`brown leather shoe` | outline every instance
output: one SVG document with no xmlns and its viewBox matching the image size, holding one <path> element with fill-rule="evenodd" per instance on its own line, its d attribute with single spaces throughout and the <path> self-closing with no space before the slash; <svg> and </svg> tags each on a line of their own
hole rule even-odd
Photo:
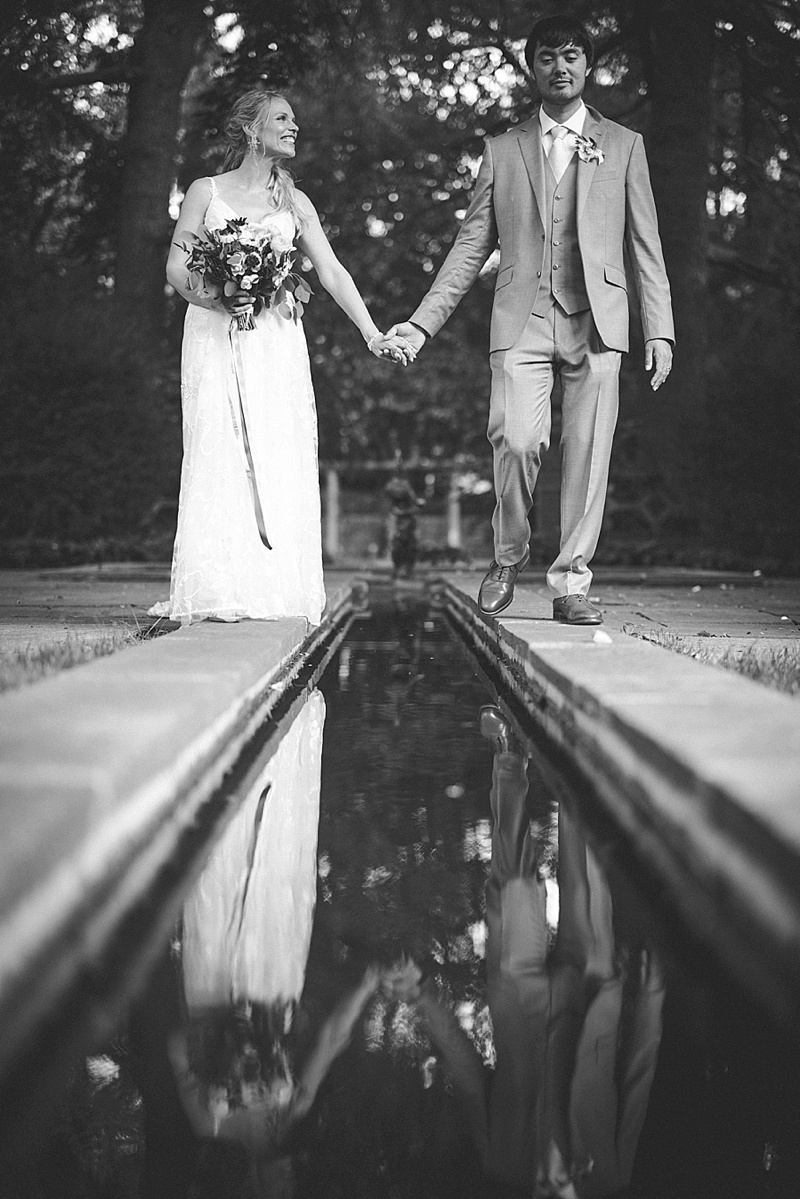
<svg viewBox="0 0 800 1199">
<path fill-rule="evenodd" d="M 553 599 L 553 619 L 564 623 L 576 625 L 595 625 L 603 623 L 603 618 L 599 610 L 583 594 L 575 594 Z"/>
<path fill-rule="evenodd" d="M 478 602 L 481 611 L 489 615 L 496 615 L 503 611 L 512 603 L 514 596 L 514 586 L 518 575 L 528 563 L 530 556 L 529 548 L 526 548 L 523 558 L 516 564 L 504 566 L 492 561 L 488 572 L 481 583 Z"/>
</svg>

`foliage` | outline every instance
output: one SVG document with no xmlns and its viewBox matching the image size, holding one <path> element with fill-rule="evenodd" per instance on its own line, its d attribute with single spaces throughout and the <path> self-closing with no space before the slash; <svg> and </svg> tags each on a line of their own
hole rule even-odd
<svg viewBox="0 0 800 1199">
<path fill-rule="evenodd" d="M 719 296 L 714 317 L 713 351 L 709 363 L 709 404 L 703 422 L 698 456 L 708 483 L 703 520 L 710 544 L 729 544 L 734 529 L 737 547 L 753 561 L 787 562 L 797 564 L 800 541 L 800 510 L 795 502 L 800 454 L 800 344 L 798 327 L 773 289 L 747 283 Z"/>
<path fill-rule="evenodd" d="M 548 12 L 572 11 L 588 21 L 601 49 L 586 99 L 608 115 L 654 137 L 669 175 L 669 136 L 678 146 L 681 128 L 651 128 L 653 80 L 664 65 L 659 6 L 641 0 L 504 2 L 429 0 L 353 0 L 332 6 L 327 0 L 245 0 L 237 7 L 209 4 L 184 97 L 181 132 L 175 149 L 178 190 L 221 164 L 220 126 L 229 102 L 247 86 L 286 87 L 300 119 L 298 179 L 318 208 L 331 240 L 382 328 L 409 315 L 429 285 L 465 210 L 483 138 L 529 116 L 534 104 L 520 50 L 533 19 Z M 133 531 L 144 508 L 175 500 L 175 398 L 182 304 L 168 300 L 157 372 L 166 372 L 166 388 L 132 393 L 134 373 L 125 366 L 97 294 L 112 286 L 127 92 L 132 72 L 148 70 L 141 34 L 142 0 L 81 1 L 68 9 L 40 0 L 11 8 L 0 24 L 0 79 L 6 98 L 0 117 L 0 168 L 10 183 L 0 210 L 9 237 L 27 257 L 20 304 L 36 303 L 55 274 L 92 321 L 77 355 L 62 336 L 47 374 L 32 334 L 16 333 L 17 367 L 4 377 L 17 461 L 11 492 L 23 513 L 4 532 Z M 653 402 L 641 371 L 626 373 L 627 405 L 637 396 L 640 433 L 662 429 L 670 434 L 644 472 L 676 479 L 684 460 L 694 462 L 703 544 L 745 554 L 770 535 L 778 553 L 792 540 L 781 492 L 797 465 L 797 392 L 791 347 L 800 332 L 800 234 L 797 10 L 791 0 L 716 0 L 703 10 L 713 28 L 713 78 L 696 82 L 710 97 L 706 215 L 696 260 L 680 265 L 702 281 L 697 320 L 708 328 L 694 350 L 684 341 L 682 393 L 698 378 L 696 411 L 667 389 Z M 322 457 L 357 462 L 367 457 L 473 455 L 486 461 L 487 325 L 493 278 L 490 268 L 412 369 L 393 369 L 366 354 L 354 329 L 316 284 L 306 323 L 319 403 Z M 666 245 L 681 245 L 683 215 L 663 201 L 659 213 Z M 122 460 L 144 466 L 146 428 L 168 447 L 132 479 Z M 690 0 L 669 0 L 677 23 L 694 13 Z M 61 477 L 70 500 L 41 497 Z M 115 443 L 99 453 L 100 430 L 114 430 Z M 58 427 L 77 443 L 69 449 L 51 433 Z M 112 465 L 119 458 L 124 484 L 115 486 Z M 759 451 L 748 460 L 746 445 L 753 435 Z M 9 478 L 11 451 L 4 450 L 3 477 Z M 731 508 L 721 519 L 720 494 Z"/>
<path fill-rule="evenodd" d="M 697 637 L 685 637 L 659 629 L 653 630 L 626 624 L 623 628 L 623 632 L 693 658 L 703 663 L 728 669 L 789 695 L 800 696 L 800 642 L 754 642 L 743 647 L 733 647 L 718 639 L 701 640 Z"/>
<path fill-rule="evenodd" d="M 111 626 L 95 634 L 84 634 L 70 633 L 64 638 L 41 645 L 28 645 L 4 654 L 0 659 L 0 693 L 50 677 L 64 670 L 90 661 L 136 644 L 139 639 L 138 631 L 125 624 Z"/>
<path fill-rule="evenodd" d="M 81 0 L 66 11 L 59 5 L 42 3 L 26 5 L 27 13 L 7 30 L 0 46 L 0 83 L 5 101 L 0 109 L 0 172 L 8 184 L 0 198 L 0 217 L 7 233 L 13 232 L 16 242 L 49 257 L 76 254 L 111 272 L 117 201 L 119 143 L 125 130 L 126 88 L 123 83 L 87 83 L 70 89 L 50 86 L 64 76 L 90 75 L 102 55 L 119 59 L 131 45 L 140 20 L 141 5 L 134 0 L 122 0 L 109 6 L 110 15 L 99 14 L 94 0 Z"/>
<path fill-rule="evenodd" d="M 4 282 L 16 296 L 15 309 L 6 311 L 2 333 L 7 350 L 0 367 L 0 481 L 5 501 L 0 518 L 0 537 L 6 539 L 47 537 L 80 540 L 117 536 L 142 528 L 156 498 L 173 490 L 177 482 L 180 451 L 179 414 L 174 366 L 153 357 L 148 361 L 133 360 L 122 349 L 107 297 L 94 295 L 86 270 L 76 266 L 38 274 L 35 291 L 27 284 L 28 257 L 3 263 Z"/>
</svg>

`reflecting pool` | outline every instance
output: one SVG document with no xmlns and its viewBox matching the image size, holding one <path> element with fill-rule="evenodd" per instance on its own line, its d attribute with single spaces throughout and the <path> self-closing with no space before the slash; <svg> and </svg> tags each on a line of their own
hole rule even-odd
<svg viewBox="0 0 800 1199">
<path fill-rule="evenodd" d="M 798 1048 L 732 988 L 688 930 L 681 929 L 598 818 L 589 785 L 563 769 L 495 693 L 437 614 L 410 599 L 385 605 L 355 625 L 319 683 L 292 712 L 187 893 L 180 920 L 126 1022 L 112 1042 L 80 1063 L 12 1199 L 299 1197 L 322 1199 L 621 1196 L 643 1199 L 795 1199 L 800 1193 Z"/>
</svg>

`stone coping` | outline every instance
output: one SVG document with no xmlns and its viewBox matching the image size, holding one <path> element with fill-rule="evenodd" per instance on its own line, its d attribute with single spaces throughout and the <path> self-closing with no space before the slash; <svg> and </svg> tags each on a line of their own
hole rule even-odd
<svg viewBox="0 0 800 1199">
<path fill-rule="evenodd" d="M 0 697 L 0 810 L 3 827 L 0 857 L 0 1080 L 47 1014 L 108 949 L 125 920 L 146 898 L 159 872 L 172 867 L 180 839 L 195 828 L 204 804 L 236 765 L 257 730 L 276 715 L 311 661 L 326 659 L 346 631 L 359 601 L 359 586 L 341 580 L 331 592 L 320 627 L 309 629 L 306 620 L 248 621 L 231 624 L 204 621 Z"/>
<path fill-rule="evenodd" d="M 640 862 L 667 891 L 691 928 L 711 941 L 742 980 L 782 1021 L 800 1018 L 800 706 L 797 701 L 737 675 L 615 631 L 570 627 L 552 622 L 549 602 L 514 604 L 513 615 L 487 618 L 479 611 L 469 581 L 454 576 L 443 580 L 441 597 L 447 611 L 479 658 L 499 676 L 538 727 L 574 762 Z"/>
</svg>

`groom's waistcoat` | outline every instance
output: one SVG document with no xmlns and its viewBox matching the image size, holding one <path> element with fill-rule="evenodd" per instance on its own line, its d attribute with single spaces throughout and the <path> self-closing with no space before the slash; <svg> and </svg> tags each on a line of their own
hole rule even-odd
<svg viewBox="0 0 800 1199">
<path fill-rule="evenodd" d="M 531 237 L 541 236 L 545 244 L 541 271 L 536 274 L 540 281 L 532 311 L 537 316 L 544 317 L 555 302 L 569 315 L 590 309 L 590 303 L 586 290 L 582 260 L 578 241 L 577 218 L 577 153 L 573 155 L 567 168 L 558 184 L 549 163 L 544 164 L 546 210 L 544 235 L 531 231 Z"/>
</svg>

